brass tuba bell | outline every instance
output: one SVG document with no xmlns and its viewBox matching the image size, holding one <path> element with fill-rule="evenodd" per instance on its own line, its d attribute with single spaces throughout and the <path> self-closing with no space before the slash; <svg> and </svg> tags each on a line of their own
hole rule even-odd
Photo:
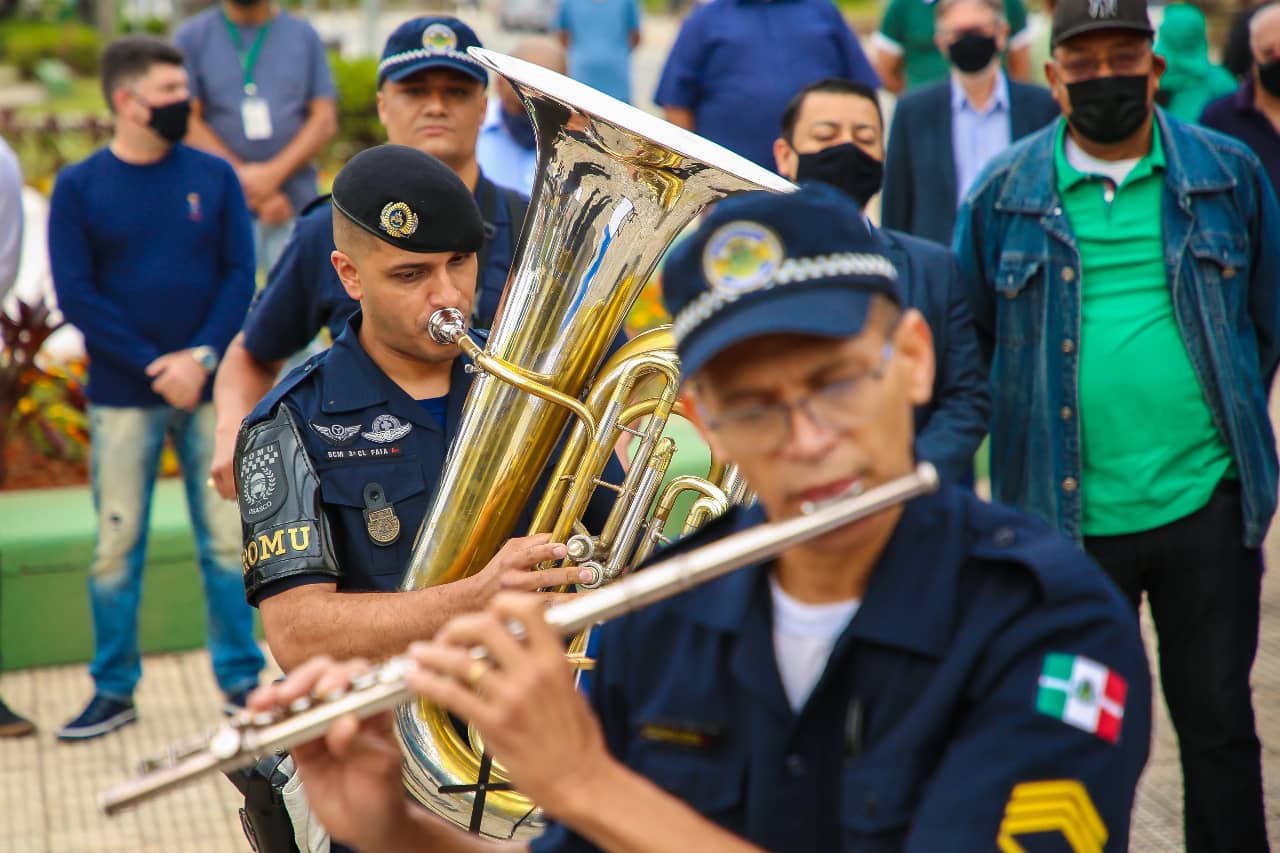
<svg viewBox="0 0 1280 853">
<path fill-rule="evenodd" d="M 461 317 L 442 314 L 432 334 L 460 345 L 477 371 L 432 504 L 419 531 L 401 589 L 410 590 L 460 580 L 482 569 L 512 532 L 568 424 L 571 430 L 529 532 L 548 532 L 569 546 L 571 561 L 596 570 L 595 584 L 605 582 L 655 546 L 661 526 L 646 520 L 674 448 L 660 432 L 676 405 L 678 363 L 668 329 L 638 335 L 603 365 L 604 358 L 625 317 L 668 245 L 707 205 L 730 194 L 753 190 L 792 191 L 792 183 L 702 138 L 547 69 L 488 50 L 470 48 L 472 57 L 512 82 L 532 118 L 539 152 L 535 183 L 500 314 L 483 352 L 465 334 Z M 519 792 L 501 789 L 500 768 L 459 735 L 443 710 L 419 701 L 397 710 L 397 729 L 406 753 L 405 783 L 416 800 L 456 824 L 495 838 L 529 837 L 542 829 L 541 813 Z M 579 520 L 622 427 L 646 423 L 638 451 L 604 531 L 582 531 Z M 727 483 L 673 483 L 673 487 L 698 491 L 700 513 L 710 514 L 734 497 L 731 471 Z M 637 385 L 658 387 L 653 397 L 634 399 Z"/>
</svg>

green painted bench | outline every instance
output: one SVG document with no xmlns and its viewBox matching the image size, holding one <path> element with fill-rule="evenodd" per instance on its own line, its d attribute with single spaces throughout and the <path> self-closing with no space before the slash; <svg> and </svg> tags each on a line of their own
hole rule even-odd
<svg viewBox="0 0 1280 853">
<path fill-rule="evenodd" d="M 87 487 L 0 492 L 0 656 L 5 670 L 88 661 L 93 653 L 93 632 L 86 578 L 95 538 L 91 493 Z M 173 477 L 159 480 L 153 500 L 140 620 L 140 640 L 143 653 L 193 649 L 204 645 L 205 631 L 203 596 L 181 481 Z"/>
</svg>

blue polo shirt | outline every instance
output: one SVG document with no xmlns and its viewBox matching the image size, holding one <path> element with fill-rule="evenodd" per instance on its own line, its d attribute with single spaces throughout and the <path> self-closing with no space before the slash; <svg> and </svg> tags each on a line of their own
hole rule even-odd
<svg viewBox="0 0 1280 853">
<path fill-rule="evenodd" d="M 715 0 L 695 9 L 684 22 L 664 67 L 654 99 L 659 106 L 692 109 L 697 133 L 773 171 L 772 149 L 786 104 L 804 86 L 827 77 L 849 78 L 875 88 L 880 83 L 850 27 L 831 0 Z"/>
<path fill-rule="evenodd" d="M 1280 134 L 1265 116 L 1254 106 L 1254 90 L 1255 82 L 1252 76 L 1248 76 L 1239 91 L 1211 102 L 1204 110 L 1200 123 L 1205 126 L 1232 136 L 1246 144 L 1261 160 L 1274 191 L 1280 197 Z"/>
<path fill-rule="evenodd" d="M 359 306 L 345 291 L 329 259 L 335 248 L 332 231 L 332 208 L 326 200 L 298 218 L 292 235 L 254 303 L 243 326 L 244 344 L 250 354 L 262 362 L 283 361 L 306 347 L 321 329 L 327 328 L 335 340 Z M 504 289 L 518 237 L 498 188 L 481 174 L 474 194 L 487 218 L 485 264 L 479 278 L 475 308 L 476 326 L 488 329 Z"/>
<path fill-rule="evenodd" d="M 1044 523 L 948 486 L 943 491 L 909 502 L 869 581 L 859 609 L 836 642 L 823 673 L 800 711 L 791 709 L 775 664 L 767 565 L 749 567 L 601 626 L 592 700 L 612 755 L 718 824 L 769 851 L 975 851 L 999 849 L 1066 849 L 1063 825 L 1112 853 L 1125 850 L 1134 791 L 1148 752 L 1151 693 L 1146 657 L 1132 611 L 1093 561 Z M 760 523 L 762 512 L 738 508 L 675 546 L 685 550 Z M 596 850 L 561 824 L 552 823 L 530 846 L 537 853 Z M 1090 807 L 1097 813 L 1097 823 L 1082 818 Z"/>
</svg>

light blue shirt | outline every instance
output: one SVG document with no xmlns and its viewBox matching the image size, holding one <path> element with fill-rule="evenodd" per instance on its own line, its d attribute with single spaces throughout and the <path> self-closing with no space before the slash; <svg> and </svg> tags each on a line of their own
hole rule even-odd
<svg viewBox="0 0 1280 853">
<path fill-rule="evenodd" d="M 504 128 L 500 114 L 501 105 L 497 97 L 490 97 L 485 118 L 477 140 L 476 153 L 477 161 L 483 174 L 497 185 L 516 190 L 526 196 L 530 195 L 537 163 L 536 149 L 527 149 L 518 144 Z"/>
<path fill-rule="evenodd" d="M 639 0 L 561 0 L 556 21 L 556 28 L 569 34 L 568 69 L 571 77 L 624 102 L 630 102 L 631 94 L 630 74 L 631 34 L 640 28 Z"/>
<path fill-rule="evenodd" d="M 972 105 L 959 81 L 953 76 L 951 80 L 952 147 L 955 166 L 957 196 L 955 201 L 958 208 L 973 182 L 991 159 L 1011 144 L 1011 125 L 1008 82 L 1003 72 L 998 71 L 992 98 L 981 112 Z"/>
</svg>

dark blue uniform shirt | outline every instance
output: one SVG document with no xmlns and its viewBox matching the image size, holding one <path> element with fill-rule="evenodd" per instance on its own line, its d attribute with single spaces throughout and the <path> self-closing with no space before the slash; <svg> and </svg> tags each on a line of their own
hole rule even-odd
<svg viewBox="0 0 1280 853">
<path fill-rule="evenodd" d="M 821 679 L 798 714 L 787 699 L 775 664 L 766 566 L 745 569 L 602 626 L 593 700 L 612 754 L 710 819 L 770 851 L 837 851 L 993 851 L 1003 830 L 1029 850 L 1067 850 L 1063 830 L 1107 836 L 1106 851 L 1127 850 L 1129 814 L 1150 737 L 1150 677 L 1135 615 L 1092 560 L 1045 524 L 1003 507 L 988 505 L 954 486 L 908 504 L 853 618 L 837 640 Z M 674 547 L 689 548 L 761 521 L 761 512 L 738 509 Z M 531 846 L 538 853 L 595 849 L 561 825 L 554 824 Z M 1063 665 L 1075 663 L 1096 677 L 1075 685 L 1073 726 L 1059 718 Z M 1127 688 L 1108 722 L 1098 713 L 1098 734 L 1082 729 L 1106 682 L 1114 699 L 1119 678 Z"/>
<path fill-rule="evenodd" d="M 395 384 L 367 355 L 357 337 L 362 315 L 357 313 L 330 349 L 306 361 L 281 381 L 247 418 L 237 453 L 241 512 L 245 527 L 245 584 L 250 604 L 305 583 L 335 583 L 340 591 L 396 591 L 407 567 L 416 533 L 436 491 L 447 451 L 459 424 L 472 376 L 464 370 L 465 358 L 455 359 L 444 409 L 444 422 Z M 598 490 L 584 521 L 591 530 L 601 530 L 613 501 L 609 492 Z M 393 508 L 400 532 L 393 542 L 384 543 L 387 527 L 372 526 L 365 512 L 378 510 L 380 503 Z M 245 495 L 256 472 L 262 470 L 260 500 L 250 501 Z M 603 478 L 619 484 L 624 475 L 614 459 Z M 514 535 L 523 535 L 536 500 L 523 513 Z M 303 481 L 314 482 L 318 498 L 308 497 Z M 280 424 L 280 408 L 286 408 L 291 424 Z M 305 460 L 291 449 L 298 446 Z"/>
<path fill-rule="evenodd" d="M 654 100 L 659 106 L 691 109 L 696 132 L 774 172 L 772 149 L 786 104 L 802 87 L 828 77 L 848 78 L 875 88 L 880 83 L 848 24 L 830 0 L 715 0 L 695 7 L 683 24 L 662 71 Z"/>
<path fill-rule="evenodd" d="M 252 356 L 264 362 L 285 360 L 306 347 L 320 330 L 327 327 L 334 340 L 341 333 L 349 317 L 360 307 L 347 295 L 329 259 L 335 248 L 332 232 L 332 207 L 326 200 L 298 218 L 293 233 L 253 305 L 243 327 L 245 347 Z M 485 267 L 480 269 L 473 318 L 480 329 L 489 327 L 504 289 L 519 235 L 501 191 L 481 174 L 474 193 L 485 217 L 486 248 L 481 252 Z"/>
</svg>

